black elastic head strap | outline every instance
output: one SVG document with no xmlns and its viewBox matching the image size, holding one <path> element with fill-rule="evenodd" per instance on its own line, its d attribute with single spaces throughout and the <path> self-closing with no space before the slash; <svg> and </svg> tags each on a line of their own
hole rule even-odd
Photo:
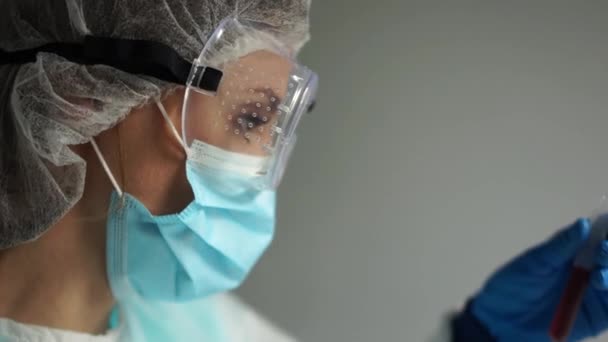
<svg viewBox="0 0 608 342">
<path fill-rule="evenodd" d="M 141 74 L 157 78 L 168 82 L 186 85 L 193 65 L 184 59 L 174 50 L 170 47 L 161 43 L 151 41 L 114 38 L 105 38 L 90 36 L 86 36 L 82 43 L 53 43 L 31 49 L 12 52 L 6 52 L 0 49 L 0 64 L 22 64 L 35 62 L 37 54 L 41 52 L 46 52 L 58 55 L 79 64 L 90 65 L 106 65 L 133 74 Z M 194 79 L 196 83 L 191 85 L 206 91 L 216 93 L 223 75 L 222 71 L 210 67 L 206 67 L 201 78 Z"/>
</svg>

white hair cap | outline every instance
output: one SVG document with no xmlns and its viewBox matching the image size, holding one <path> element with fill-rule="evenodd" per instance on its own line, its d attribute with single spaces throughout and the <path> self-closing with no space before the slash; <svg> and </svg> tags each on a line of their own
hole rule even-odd
<svg viewBox="0 0 608 342">
<path fill-rule="evenodd" d="M 86 168 L 85 161 L 69 149 L 69 145 L 82 144 L 121 121 L 132 109 L 146 104 L 174 85 L 146 76 L 130 74 L 108 66 L 98 65 L 80 65 L 52 53 L 38 53 L 35 62 L 21 65 L 0 65 L 0 158 L 0 250 L 37 238 L 65 214 L 82 196 Z M 308 19 L 310 0 L 19 0 L 4 0 L 0 17 L 0 50 L 11 51 L 29 49 L 56 42 L 81 42 L 86 35 L 155 41 L 170 46 L 189 62 L 197 58 L 207 40 L 221 20 L 230 16 L 263 23 L 293 52 L 297 52 L 308 39 Z"/>
</svg>

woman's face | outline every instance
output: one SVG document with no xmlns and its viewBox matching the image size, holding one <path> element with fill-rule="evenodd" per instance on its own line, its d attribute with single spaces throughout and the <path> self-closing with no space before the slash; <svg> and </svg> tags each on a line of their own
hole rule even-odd
<svg viewBox="0 0 608 342">
<path fill-rule="evenodd" d="M 189 145 L 196 139 L 229 151 L 258 156 L 264 156 L 268 153 L 264 146 L 271 143 L 274 133 L 273 128 L 282 113 L 277 107 L 287 92 L 287 81 L 292 65 L 290 61 L 275 54 L 263 50 L 251 53 L 224 66 L 224 76 L 216 96 L 212 96 L 191 92 L 186 113 L 186 144 Z M 156 105 L 152 103 L 129 113 L 128 117 L 113 129 L 99 136 L 98 142 L 122 190 L 136 197 L 155 215 L 178 213 L 194 199 L 185 171 L 186 153 Z M 184 103 L 184 89 L 180 88 L 164 97 L 162 102 L 172 123 L 181 135 L 182 131 L 182 107 Z"/>
</svg>

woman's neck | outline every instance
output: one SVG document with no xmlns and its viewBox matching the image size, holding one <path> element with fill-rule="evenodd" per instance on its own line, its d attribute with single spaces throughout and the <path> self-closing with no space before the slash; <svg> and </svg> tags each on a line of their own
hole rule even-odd
<svg viewBox="0 0 608 342">
<path fill-rule="evenodd" d="M 69 214 L 37 240 L 0 252 L 0 317 L 7 318 L 23 323 L 97 334 L 107 330 L 107 319 L 114 303 L 105 272 L 105 219 L 86 221 L 76 219 Z"/>
<path fill-rule="evenodd" d="M 23 323 L 96 334 L 106 332 L 109 313 L 114 305 L 114 301 L 106 274 L 106 221 L 112 187 L 102 169 L 90 146 L 80 145 L 71 148 L 87 161 L 86 184 L 82 198 L 66 215 L 38 239 L 6 250 L 0 250 L 0 317 L 7 318 Z"/>
</svg>

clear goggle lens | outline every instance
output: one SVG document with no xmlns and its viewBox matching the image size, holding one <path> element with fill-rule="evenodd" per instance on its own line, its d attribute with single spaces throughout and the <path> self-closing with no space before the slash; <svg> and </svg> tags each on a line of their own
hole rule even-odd
<svg viewBox="0 0 608 342">
<path fill-rule="evenodd" d="M 314 104 L 318 81 L 317 75 L 307 68 L 298 64 L 269 29 L 259 24 L 230 18 L 224 20 L 210 39 L 199 57 L 195 60 L 189 83 L 186 88 L 182 116 L 183 139 L 189 149 L 189 159 L 203 167 L 243 174 L 257 178 L 256 184 L 261 188 L 276 188 L 281 180 L 288 159 L 296 139 L 296 129 L 301 118 Z M 204 72 L 207 66 L 223 71 L 223 75 L 216 92 L 203 91 L 191 82 Z"/>
</svg>

